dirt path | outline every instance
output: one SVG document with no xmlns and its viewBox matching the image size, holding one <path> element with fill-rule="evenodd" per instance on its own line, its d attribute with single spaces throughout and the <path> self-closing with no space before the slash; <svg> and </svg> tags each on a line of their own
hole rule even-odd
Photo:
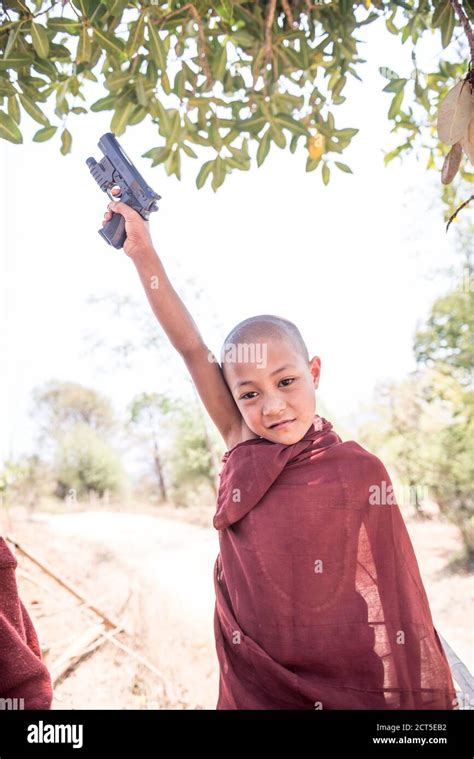
<svg viewBox="0 0 474 759">
<path fill-rule="evenodd" d="M 217 532 L 170 518 L 114 512 L 83 512 L 69 515 L 40 515 L 17 530 L 31 546 L 37 546 L 35 552 L 60 573 L 65 569 L 69 578 L 100 605 L 112 614 L 130 587 L 136 591 L 133 626 L 136 634 L 136 648 L 177 687 L 177 692 L 194 708 L 215 709 L 218 691 L 218 667 L 214 644 L 213 623 L 214 604 L 213 567 L 219 548 Z M 135 663 L 110 644 L 106 645 L 86 661 L 56 689 L 54 708 L 160 708 L 159 688 L 153 693 L 153 676 Z M 116 673 L 117 687 L 115 693 L 110 678 L 110 668 L 125 667 L 126 672 Z M 41 640 L 51 639 L 40 616 L 37 629 Z M 124 674 L 129 681 L 130 699 L 119 684 Z M 23 582 L 26 593 L 31 594 L 27 583 Z M 42 545 L 47 545 L 47 551 L 41 551 Z"/>
</svg>

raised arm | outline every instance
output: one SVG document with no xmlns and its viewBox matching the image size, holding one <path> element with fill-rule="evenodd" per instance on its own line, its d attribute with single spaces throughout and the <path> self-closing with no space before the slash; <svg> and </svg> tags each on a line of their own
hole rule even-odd
<svg viewBox="0 0 474 759">
<path fill-rule="evenodd" d="M 243 419 L 223 376 L 221 368 L 217 362 L 208 360 L 213 355 L 206 346 L 196 324 L 178 294 L 173 287 L 154 248 L 149 229 L 149 222 L 145 221 L 138 213 L 124 203 L 116 201 L 108 205 L 113 211 L 121 213 L 125 217 L 127 238 L 123 250 L 133 260 L 152 309 L 174 348 L 180 353 L 189 371 L 205 407 L 229 448 L 240 441 L 243 428 Z M 111 216 L 111 210 L 105 214 L 104 224 Z"/>
</svg>

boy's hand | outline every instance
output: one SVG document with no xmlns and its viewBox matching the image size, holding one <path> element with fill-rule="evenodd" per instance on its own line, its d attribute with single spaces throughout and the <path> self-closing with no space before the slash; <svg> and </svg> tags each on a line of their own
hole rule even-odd
<svg viewBox="0 0 474 759">
<path fill-rule="evenodd" d="M 133 259 L 143 254 L 148 250 L 153 249 L 153 242 L 151 238 L 149 227 L 149 222 L 143 219 L 139 213 L 126 204 L 120 201 L 111 201 L 108 206 L 108 210 L 104 215 L 103 227 L 109 221 L 112 216 L 112 211 L 122 214 L 125 220 L 125 229 L 127 237 L 124 244 L 123 249 L 126 254 Z M 119 194 L 120 188 L 112 188 L 112 194 Z"/>
</svg>

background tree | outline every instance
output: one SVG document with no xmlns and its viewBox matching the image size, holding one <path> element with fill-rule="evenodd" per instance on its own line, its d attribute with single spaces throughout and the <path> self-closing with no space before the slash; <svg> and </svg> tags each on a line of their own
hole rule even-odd
<svg viewBox="0 0 474 759">
<path fill-rule="evenodd" d="M 63 498 L 72 490 L 76 497 L 94 492 L 101 496 L 107 491 L 122 495 L 127 492 L 127 478 L 122 466 L 119 454 L 112 445 L 113 436 L 118 430 L 118 425 L 110 400 L 94 389 L 82 386 L 78 383 L 52 380 L 44 385 L 33 390 L 33 406 L 32 413 L 37 419 L 39 428 L 38 443 L 44 459 L 48 459 L 54 468 L 57 481 L 56 496 Z"/>
<path fill-rule="evenodd" d="M 33 403 L 32 414 L 37 417 L 39 424 L 41 437 L 47 436 L 54 437 L 62 428 L 82 423 L 101 434 L 110 434 L 116 429 L 116 423 L 112 407 L 109 400 L 94 389 L 85 387 L 78 383 L 67 381 L 52 380 L 44 385 L 33 390 Z"/>
<path fill-rule="evenodd" d="M 73 500 L 96 493 L 101 498 L 107 491 L 121 497 L 126 497 L 128 493 L 128 480 L 120 459 L 120 455 L 104 440 L 97 433 L 94 429 L 84 424 L 77 424 L 59 434 L 55 458 L 55 469 L 57 480 L 56 494 L 61 498 L 65 498 L 69 494 Z"/>
<path fill-rule="evenodd" d="M 419 325 L 414 336 L 414 352 L 419 368 L 409 379 L 397 384 L 390 383 L 373 409 L 374 418 L 360 429 L 360 437 L 373 451 L 395 469 L 403 482 L 426 485 L 443 514 L 459 528 L 462 539 L 464 552 L 462 561 L 470 565 L 474 559 L 474 497 L 472 485 L 474 478 L 474 398 L 473 379 L 474 353 L 472 339 L 474 324 L 474 278 L 471 266 L 472 246 L 468 236 L 461 235 L 459 252 L 462 268 L 458 267 L 458 280 L 453 290 L 435 301 L 424 323 Z"/>
<path fill-rule="evenodd" d="M 170 498 L 175 505 L 195 505 L 207 502 L 214 502 L 217 495 L 216 486 L 216 475 L 211 451 L 216 444 L 216 434 L 211 435 L 213 439 L 210 444 L 209 433 L 203 423 L 202 412 L 196 402 L 192 404 L 182 402 L 179 414 L 174 414 L 173 423 L 174 436 L 167 459 L 167 471 L 170 484 L 169 491 Z"/>
<path fill-rule="evenodd" d="M 427 388 L 432 388 L 432 379 L 429 371 L 419 371 L 400 382 L 379 383 L 375 392 L 375 401 L 371 410 L 372 419 L 361 425 L 359 432 L 361 442 L 384 461 L 389 469 L 395 471 L 401 484 L 409 489 L 409 505 L 413 506 L 418 517 L 425 518 L 426 514 L 423 510 L 423 502 L 436 482 L 434 462 L 437 451 L 437 437 L 449 421 L 449 415 L 441 408 L 432 406 L 427 399 Z M 400 504 L 407 505 L 402 498 Z"/>
<path fill-rule="evenodd" d="M 163 428 L 166 423 L 166 419 L 176 408 L 176 403 L 161 393 L 140 393 L 134 397 L 129 405 L 130 425 L 138 434 L 144 438 L 151 448 L 154 472 L 156 477 L 160 502 L 167 502 L 167 489 L 164 476 L 164 465 L 160 443 L 163 433 Z"/>
<path fill-rule="evenodd" d="M 167 174 L 181 178 L 181 154 L 200 160 L 193 147 L 208 147 L 214 155 L 200 166 L 195 183 L 200 189 L 212 173 L 211 187 L 215 192 L 233 170 L 248 170 L 251 164 L 250 147 L 255 147 L 257 165 L 261 166 L 273 144 L 285 150 L 288 136 L 293 154 L 302 138 L 306 147 L 306 172 L 321 166 L 322 181 L 329 183 L 332 165 L 347 173 L 352 169 L 337 159 L 359 130 L 348 126 L 337 128 L 332 108 L 346 101 L 343 92 L 349 76 L 359 79 L 365 59 L 358 57 L 358 31 L 367 24 L 381 23 L 404 44 L 411 40 L 413 69 L 394 72 L 382 65 L 380 71 L 389 80 L 384 89 L 391 97 L 388 113 L 394 131 L 405 132 L 401 144 L 385 155 L 385 163 L 419 146 L 428 154 L 427 168 L 440 170 L 450 148 L 437 140 L 435 123 L 440 102 L 455 83 L 465 77 L 474 53 L 471 22 L 474 18 L 474 0 L 420 0 L 411 4 L 402 1 L 364 0 L 313 3 L 308 0 L 274 0 L 258 3 L 249 0 L 138 2 L 123 0 L 74 0 L 61 2 L 14 0 L 3 8 L 0 24 L 0 137 L 22 143 L 21 120 L 23 110 L 41 125 L 33 140 L 50 140 L 60 128 L 62 154 L 71 151 L 74 118 L 87 113 L 85 85 L 97 82 L 99 98 L 89 105 L 92 111 L 112 110 L 110 129 L 117 135 L 150 117 L 164 141 L 144 153 L 154 166 L 163 163 Z M 416 46 L 420 39 L 434 30 L 439 35 L 440 55 L 437 71 L 423 72 L 417 64 Z M 447 218 L 458 204 L 454 185 L 448 184 L 441 190 Z M 459 44 L 456 62 L 443 60 L 442 53 L 454 38 Z M 464 160 L 460 173 L 463 181 L 473 181 L 472 169 Z M 43 109 L 52 97 L 55 103 L 54 118 Z M 177 107 L 165 105 L 163 96 L 174 96 Z"/>
<path fill-rule="evenodd" d="M 420 366 L 429 366 L 434 370 L 431 375 L 434 379 L 427 391 L 426 396 L 430 403 L 437 406 L 443 405 L 450 413 L 450 422 L 443 430 L 438 440 L 438 451 L 434 461 L 435 473 L 434 491 L 441 509 L 461 530 L 468 561 L 474 561 L 474 496 L 472 484 L 474 480 L 474 386 L 473 382 L 474 350 L 472 338 L 474 326 L 474 273 L 470 265 L 472 247 L 469 242 L 468 265 L 464 266 L 454 291 L 436 300 L 426 323 L 417 330 L 414 344 L 416 359 Z"/>
</svg>

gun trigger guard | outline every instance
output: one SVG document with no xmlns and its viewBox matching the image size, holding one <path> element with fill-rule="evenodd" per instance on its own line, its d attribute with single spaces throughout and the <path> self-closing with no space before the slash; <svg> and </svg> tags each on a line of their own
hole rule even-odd
<svg viewBox="0 0 474 759">
<path fill-rule="evenodd" d="M 112 194 L 112 188 L 117 186 L 117 184 L 116 183 L 111 186 L 106 188 L 106 192 L 109 197 L 112 201 L 121 200 L 123 194 L 121 188 L 121 192 L 120 196 Z"/>
</svg>

